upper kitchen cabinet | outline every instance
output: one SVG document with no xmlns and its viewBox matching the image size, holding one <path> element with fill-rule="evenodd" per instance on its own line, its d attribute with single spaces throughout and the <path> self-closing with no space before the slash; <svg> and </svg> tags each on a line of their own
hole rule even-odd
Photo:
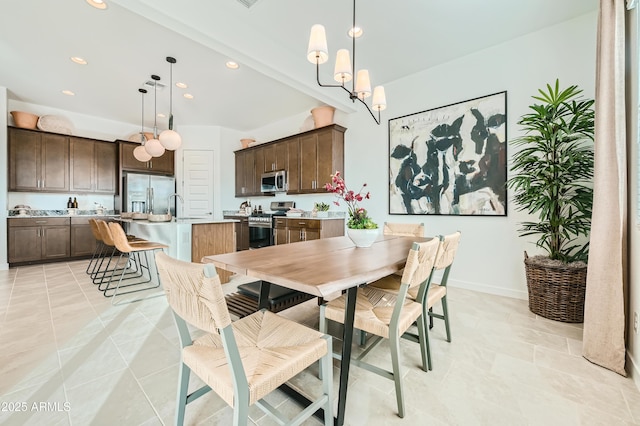
<svg viewBox="0 0 640 426">
<path fill-rule="evenodd" d="M 70 190 L 76 192 L 85 192 L 111 194 L 115 194 L 117 190 L 117 145 L 113 143 L 75 137 L 70 137 Z"/>
<path fill-rule="evenodd" d="M 9 182 L 8 187 L 9 191 L 65 192 L 69 191 L 69 136 L 19 128 L 8 127 L 9 173 Z"/>
<path fill-rule="evenodd" d="M 344 171 L 344 136 L 345 128 L 337 125 L 331 125 L 301 135 L 299 139 L 299 189 L 298 193 L 306 193 L 327 192 L 324 188 L 325 183 L 330 182 L 331 176 L 336 171 Z"/>
<path fill-rule="evenodd" d="M 166 150 L 164 154 L 160 157 L 152 157 L 152 159 L 146 162 L 141 162 L 136 159 L 133 154 L 133 150 L 140 145 L 139 144 L 130 142 L 118 141 L 120 149 L 120 161 L 121 169 L 127 171 L 139 171 L 157 173 L 167 175 L 174 175 L 174 151 Z"/>
<path fill-rule="evenodd" d="M 264 155 L 263 168 L 263 172 L 286 170 L 287 164 L 287 143 L 283 141 L 282 141 L 264 146 L 263 151 Z"/>
<path fill-rule="evenodd" d="M 241 197 L 255 195 L 259 194 L 259 187 L 255 184 L 257 183 L 255 159 L 256 157 L 256 150 L 249 150 L 236 151 L 235 155 L 235 197 Z"/>
<path fill-rule="evenodd" d="M 319 193 L 324 191 L 324 184 L 330 181 L 330 175 L 337 170 L 344 171 L 344 133 L 347 129 L 335 124 L 257 146 L 235 151 L 236 178 L 236 197 L 260 195 L 260 180 L 262 173 L 279 170 L 287 170 L 287 194 Z"/>
</svg>

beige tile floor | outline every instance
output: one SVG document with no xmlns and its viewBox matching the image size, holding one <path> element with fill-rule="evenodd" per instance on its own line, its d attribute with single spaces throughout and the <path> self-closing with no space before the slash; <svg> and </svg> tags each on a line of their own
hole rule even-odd
<svg viewBox="0 0 640 426">
<path fill-rule="evenodd" d="M 0 273 L 0 424 L 67 425 L 148 425 L 173 424 L 179 357 L 177 334 L 165 299 L 161 297 L 114 307 L 93 285 L 85 274 L 86 261 L 14 268 Z M 451 288 L 449 297 L 452 314 L 453 343 L 445 342 L 443 326 L 437 322 L 431 334 L 435 369 L 427 374 L 419 369 L 420 355 L 415 343 L 403 341 L 407 414 L 404 419 L 397 418 L 393 383 L 352 366 L 346 416 L 347 425 L 429 424 L 434 425 L 607 425 L 640 424 L 640 393 L 632 380 L 593 365 L 580 357 L 582 326 L 558 323 L 537 317 L 529 312 L 525 301 Z M 231 411 L 218 397 L 211 393 L 187 407 L 187 424 L 230 425 Z M 314 300 L 285 311 L 285 315 L 315 327 L 318 320 L 318 309 Z M 290 412 L 299 408 L 282 394 L 275 392 L 269 401 Z M 369 360 L 388 366 L 388 347 L 383 344 L 371 353 Z M 303 373 L 294 379 L 298 384 L 317 389 L 319 385 L 312 371 Z M 252 421 L 259 426 L 274 424 L 257 409 L 251 411 Z M 320 424 L 313 419 L 306 424 Z"/>
</svg>

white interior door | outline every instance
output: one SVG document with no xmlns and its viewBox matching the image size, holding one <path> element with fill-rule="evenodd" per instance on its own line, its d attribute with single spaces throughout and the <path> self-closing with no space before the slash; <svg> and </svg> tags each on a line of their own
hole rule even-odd
<svg viewBox="0 0 640 426">
<path fill-rule="evenodd" d="M 213 151 L 209 150 L 183 150 L 183 182 L 184 214 L 188 217 L 200 217 L 213 215 L 213 190 L 214 186 L 213 171 L 214 158 Z"/>
</svg>

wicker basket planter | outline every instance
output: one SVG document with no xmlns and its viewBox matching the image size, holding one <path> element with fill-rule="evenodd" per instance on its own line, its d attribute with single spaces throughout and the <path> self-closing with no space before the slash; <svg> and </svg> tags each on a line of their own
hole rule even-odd
<svg viewBox="0 0 640 426">
<path fill-rule="evenodd" d="M 581 261 L 579 266 L 562 264 L 555 265 L 537 261 L 535 257 L 530 259 L 525 251 L 525 267 L 529 300 L 529 308 L 531 312 L 549 319 L 569 323 L 582 323 L 584 316 L 584 307 L 587 271 L 587 265 Z"/>
</svg>

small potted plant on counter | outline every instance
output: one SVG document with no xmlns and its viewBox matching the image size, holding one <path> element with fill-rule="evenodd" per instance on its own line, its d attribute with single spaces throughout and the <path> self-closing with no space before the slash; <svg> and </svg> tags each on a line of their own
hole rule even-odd
<svg viewBox="0 0 640 426">
<path fill-rule="evenodd" d="M 316 217 L 324 218 L 328 217 L 328 212 L 330 208 L 330 204 L 329 204 L 322 202 L 318 202 L 314 203 L 314 209 L 316 213 Z"/>
</svg>

